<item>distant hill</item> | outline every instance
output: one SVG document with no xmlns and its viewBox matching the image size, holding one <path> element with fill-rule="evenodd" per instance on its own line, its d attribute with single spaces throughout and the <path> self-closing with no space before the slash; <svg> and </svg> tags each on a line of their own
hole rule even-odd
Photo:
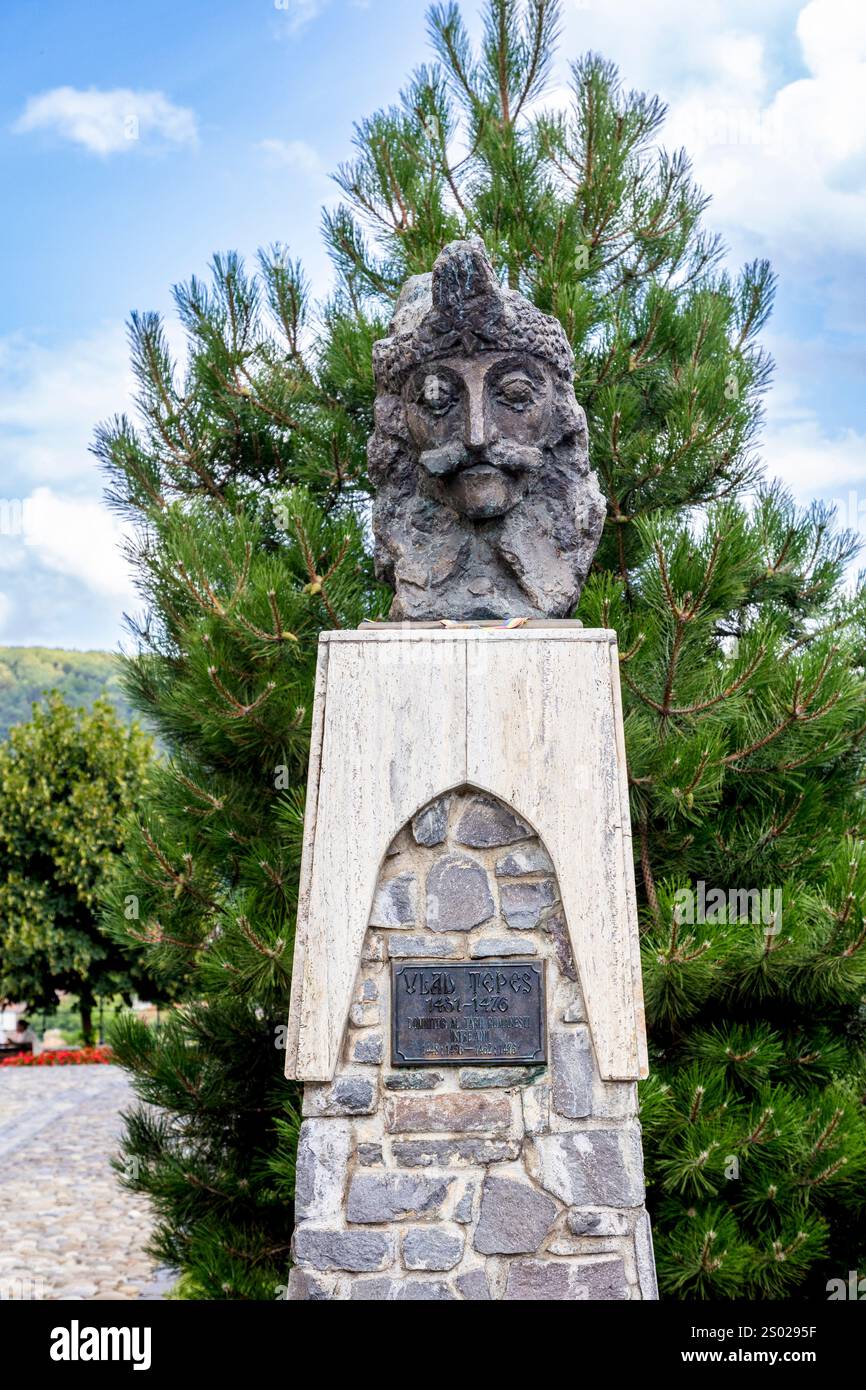
<svg viewBox="0 0 866 1390">
<path fill-rule="evenodd" d="M 30 719 L 32 702 L 40 700 L 46 690 L 57 689 L 70 705 L 90 707 L 98 696 L 103 695 L 113 704 L 122 720 L 129 723 L 135 716 L 119 685 L 117 658 L 110 653 L 101 651 L 76 651 L 35 647 L 0 647 L 0 738 L 5 738 L 10 726 Z"/>
</svg>

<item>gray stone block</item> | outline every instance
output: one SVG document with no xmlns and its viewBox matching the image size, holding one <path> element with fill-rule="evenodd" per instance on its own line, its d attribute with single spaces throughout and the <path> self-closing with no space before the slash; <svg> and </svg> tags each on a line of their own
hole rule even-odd
<svg viewBox="0 0 866 1390">
<path fill-rule="evenodd" d="M 542 1066 L 512 1067 L 500 1067 L 488 1069 L 476 1068 L 469 1068 L 459 1071 L 459 1084 L 463 1090 L 477 1090 L 532 1085 L 544 1072 L 546 1067 Z"/>
<path fill-rule="evenodd" d="M 382 1034 L 375 1034 L 359 1038 L 355 1041 L 351 1056 L 355 1062 L 362 1063 L 382 1064 L 384 1048 Z"/>
<path fill-rule="evenodd" d="M 382 1166 L 384 1159 L 382 1145 L 374 1143 L 359 1143 L 357 1147 L 357 1155 L 359 1164 L 364 1167 L 375 1166 Z"/>
<path fill-rule="evenodd" d="M 527 1183 L 499 1177 L 487 1177 L 483 1184 L 480 1216 L 473 1242 L 475 1249 L 484 1254 L 505 1254 L 536 1252 L 548 1234 L 557 1214 L 556 1204 Z"/>
<path fill-rule="evenodd" d="M 442 797 L 428 804 L 412 819 L 412 831 L 416 843 L 422 846 L 431 847 L 441 843 L 446 839 L 450 801 L 450 797 Z"/>
<path fill-rule="evenodd" d="M 392 1148 L 394 1162 L 400 1166 L 409 1168 L 426 1167 L 444 1167 L 474 1165 L 516 1160 L 520 1153 L 520 1141 L 499 1141 L 483 1138 L 468 1139 L 462 1138 L 432 1139 L 393 1141 Z"/>
<path fill-rule="evenodd" d="M 504 1298 L 508 1301 L 554 1301 L 577 1300 L 600 1301 L 627 1300 L 629 1296 L 622 1260 L 615 1256 L 597 1257 L 572 1257 L 566 1261 L 544 1260 L 517 1260 L 510 1263 Z"/>
<path fill-rule="evenodd" d="M 384 1075 L 383 1082 L 385 1089 L 398 1092 L 411 1091 L 432 1091 L 441 1085 L 443 1079 L 442 1074 L 425 1069 L 414 1070 L 407 1070 Z"/>
<path fill-rule="evenodd" d="M 406 926 L 416 922 L 417 896 L 417 885 L 415 875 L 407 873 L 398 875 L 379 886 L 375 895 L 369 925 L 386 928 Z"/>
<path fill-rule="evenodd" d="M 552 1032 L 550 1036 L 553 1109 L 561 1116 L 572 1119 L 587 1117 L 593 1113 L 592 1101 L 595 1067 L 588 1027 L 581 1027 L 568 1032 Z"/>
<path fill-rule="evenodd" d="M 352 1223 L 379 1224 L 422 1214 L 434 1214 L 438 1212 L 447 1195 L 452 1179 L 404 1174 L 374 1174 L 357 1172 L 353 1177 L 350 1185 L 347 1204 L 347 1220 Z"/>
<path fill-rule="evenodd" d="M 396 959 L 417 957 L 454 959 L 462 956 L 463 950 L 462 945 L 453 940 L 442 937 L 391 935 L 388 942 L 388 952 L 390 957 Z"/>
<path fill-rule="evenodd" d="M 531 941 L 512 936 L 513 937 L 483 938 L 470 941 L 470 957 L 480 959 L 504 956 L 537 956 L 537 948 Z"/>
<path fill-rule="evenodd" d="M 476 1187 L 475 1183 L 468 1183 L 462 1195 L 454 1208 L 454 1220 L 462 1224 L 468 1224 L 472 1222 Z"/>
<path fill-rule="evenodd" d="M 377 983 L 372 980 L 368 979 L 363 982 L 362 989 L 362 997 L 364 1001 L 376 1001 L 379 997 L 379 989 Z"/>
<path fill-rule="evenodd" d="M 518 877 L 539 873 L 553 874 L 554 866 L 549 856 L 540 843 L 511 851 L 496 861 L 495 871 L 496 877 Z"/>
<path fill-rule="evenodd" d="M 356 1280 L 352 1286 L 350 1296 L 351 1301 L 455 1301 L 457 1296 L 445 1281 L 418 1279 L 382 1279 Z"/>
<path fill-rule="evenodd" d="M 455 1280 L 456 1287 L 464 1299 L 471 1301 L 491 1301 L 491 1295 L 485 1270 L 478 1268 L 457 1276 Z"/>
<path fill-rule="evenodd" d="M 562 1015 L 562 1021 L 570 1024 L 587 1022 L 587 1018 L 584 1000 L 580 997 L 573 1001 L 564 1011 Z"/>
<path fill-rule="evenodd" d="M 530 827 L 504 804 L 492 798 L 480 796 L 473 798 L 461 815 L 455 835 L 456 842 L 470 847 L 485 848 L 507 845 L 531 837 L 534 833 Z"/>
<path fill-rule="evenodd" d="M 286 1294 L 286 1301 L 330 1301 L 334 1298 L 336 1279 L 332 1276 L 320 1276 L 295 1265 L 289 1272 Z"/>
<path fill-rule="evenodd" d="M 466 855 L 448 854 L 437 861 L 428 873 L 426 888 L 427 916 L 427 929 L 435 932 L 469 931 L 494 916 L 495 907 L 486 870 L 479 862 Z"/>
<path fill-rule="evenodd" d="M 524 1129 L 527 1135 L 533 1135 L 547 1133 L 550 1129 L 550 1085 L 536 1085 L 526 1088 L 521 1094 Z"/>
<path fill-rule="evenodd" d="M 393 858 L 405 851 L 408 847 L 408 837 L 403 827 L 394 838 L 386 851 L 385 857 L 389 859 Z"/>
<path fill-rule="evenodd" d="M 465 1234 L 460 1231 L 451 1232 L 435 1226 L 424 1226 L 407 1231 L 402 1240 L 402 1258 L 407 1270 L 447 1271 L 453 1269 L 461 1259 L 465 1243 Z"/>
<path fill-rule="evenodd" d="M 551 936 L 554 946 L 558 967 L 562 976 L 572 982 L 577 983 L 578 977 L 565 918 L 561 909 L 547 914 L 542 924 L 544 930 Z"/>
<path fill-rule="evenodd" d="M 326 1220 L 339 1215 L 341 1211 L 352 1145 L 352 1130 L 348 1121 L 333 1119 L 306 1119 L 301 1126 L 296 1161 L 295 1202 L 296 1219 Z"/>
<path fill-rule="evenodd" d="M 595 1205 L 623 1207 L 641 1206 L 644 1200 L 642 1155 L 639 1129 L 631 1126 L 627 1128 L 579 1131 L 535 1136 L 529 1169 L 541 1186 L 571 1206 Z"/>
<path fill-rule="evenodd" d="M 627 1235 L 629 1231 L 629 1220 L 627 1212 L 606 1208 L 593 1208 L 575 1208 L 569 1211 L 566 1218 L 569 1231 L 575 1236 L 614 1237 Z"/>
<path fill-rule="evenodd" d="M 353 1027 L 366 1027 L 378 1025 L 382 1019 L 378 1004 L 364 1001 L 353 1003 L 350 1008 L 350 1021 Z"/>
<path fill-rule="evenodd" d="M 503 884 L 500 890 L 501 911 L 508 927 L 517 930 L 532 930 L 538 927 L 542 912 L 556 902 L 558 895 L 555 882 L 549 879 L 523 883 L 511 883 Z"/>
<path fill-rule="evenodd" d="M 372 1079 L 350 1075 L 339 1078 L 331 1084 L 308 1083 L 305 1087 L 302 1110 L 305 1117 L 361 1115 L 373 1113 L 376 1105 L 376 1088 Z"/>
<path fill-rule="evenodd" d="M 395 1238 L 391 1233 L 360 1231 L 337 1231 L 313 1228 L 301 1224 L 296 1229 L 293 1240 L 293 1257 L 296 1263 L 322 1270 L 342 1270 L 352 1272 L 371 1272 L 380 1270 L 392 1263 L 395 1255 Z"/>
<path fill-rule="evenodd" d="M 604 1082 L 596 1073 L 593 1091 L 592 1114 L 595 1118 L 608 1120 L 631 1119 L 636 1117 L 639 1109 L 636 1083 L 624 1081 Z"/>
<path fill-rule="evenodd" d="M 390 1096 L 385 1099 L 385 1128 L 388 1133 L 396 1134 L 407 1133 L 447 1134 L 482 1133 L 487 1137 L 508 1137 L 512 1124 L 512 1106 L 507 1094 L 461 1093 L 449 1094 Z"/>
<path fill-rule="evenodd" d="M 604 1254 L 620 1254 L 619 1242 L 614 1239 L 597 1237 L 576 1237 L 564 1232 L 553 1237 L 547 1244 L 545 1253 L 549 1255 L 566 1256 L 582 1256 Z"/>
</svg>

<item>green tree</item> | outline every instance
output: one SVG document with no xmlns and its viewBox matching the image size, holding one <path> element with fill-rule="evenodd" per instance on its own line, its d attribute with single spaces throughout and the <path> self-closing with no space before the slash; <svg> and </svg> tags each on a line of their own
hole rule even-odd
<svg viewBox="0 0 866 1390">
<path fill-rule="evenodd" d="M 55 692 L 34 706 L 31 721 L 14 727 L 0 749 L 0 996 L 44 1010 L 55 1008 L 58 990 L 78 997 L 84 1042 L 93 1041 L 93 1002 L 119 994 L 130 1003 L 133 992 L 148 990 L 150 983 L 133 949 L 119 947 L 100 927 L 99 899 L 123 846 L 121 826 L 144 795 L 150 766 L 151 742 L 137 727 L 121 724 L 108 701 L 97 699 L 91 711 L 73 709 Z M 134 895 L 121 904 L 127 919 L 134 920 L 138 910 Z"/>
<path fill-rule="evenodd" d="M 558 6 L 548 0 L 485 0 L 482 48 L 474 52 L 457 5 L 435 6 L 428 15 L 435 62 L 413 74 L 398 104 L 357 126 L 355 156 L 336 176 L 345 201 L 323 221 L 338 278 L 332 299 L 314 315 L 300 269 L 277 247 L 249 275 L 233 256 L 215 260 L 212 288 L 193 281 L 176 295 L 191 350 L 181 384 L 156 319 L 132 321 L 144 432 L 119 420 L 98 439 L 116 500 L 139 528 L 135 558 L 151 614 L 127 684 L 175 752 L 153 799 L 148 834 L 130 856 L 130 883 L 147 880 L 153 968 L 176 972 L 196 1003 L 164 1041 L 130 1028 L 121 1044 L 142 1096 L 185 1122 L 137 1119 L 126 1142 L 147 1163 L 139 1185 L 158 1201 L 162 1248 L 188 1271 L 190 1289 L 211 1297 L 268 1296 L 284 1279 L 296 1110 L 271 1043 L 286 1008 L 315 632 L 382 609 L 364 554 L 365 454 L 373 391 L 369 353 L 406 275 L 426 270 L 449 237 L 480 234 L 507 281 L 561 319 L 576 350 L 576 390 L 589 418 L 591 458 L 607 497 L 608 521 L 579 616 L 619 632 L 653 1075 L 642 1093 L 649 1187 L 663 1291 L 681 1297 L 804 1295 L 864 1259 L 866 1221 L 857 1195 L 866 1171 L 864 1108 L 865 860 L 863 851 L 864 597 L 845 586 L 856 544 L 821 506 L 800 513 L 778 487 L 763 484 L 756 445 L 771 363 L 758 343 L 775 287 L 766 262 L 728 274 L 685 157 L 657 147 L 665 110 L 658 100 L 622 89 L 615 68 L 592 54 L 572 64 L 569 108 L 545 113 L 542 100 L 558 31 Z M 724 893 L 724 910 L 702 911 L 701 884 Z"/>
<path fill-rule="evenodd" d="M 356 509 L 364 488 L 364 450 L 371 417 L 371 388 L 354 387 L 361 405 L 350 415 L 326 377 L 300 353 L 310 311 L 301 270 L 274 247 L 251 278 L 234 255 L 215 260 L 212 288 L 193 280 L 175 293 L 187 337 L 188 359 L 182 382 L 169 358 L 162 327 L 154 316 L 134 317 L 131 329 L 140 423 L 119 419 L 100 432 L 96 450 L 111 474 L 111 498 L 136 527 L 130 550 L 148 612 L 136 632 L 141 654 L 126 667 L 126 690 L 158 731 L 171 757 L 155 769 L 147 806 L 128 832 L 125 871 L 111 885 L 107 920 L 119 941 L 142 947 L 149 970 L 185 1001 L 158 1034 L 127 1016 L 112 1034 L 116 1050 L 133 1074 L 140 1097 L 159 1110 L 143 1109 L 130 1120 L 126 1141 L 131 1185 L 149 1194 L 158 1219 L 154 1248 L 160 1258 L 184 1271 L 188 1295 L 211 1298 L 274 1298 L 288 1268 L 297 1091 L 282 1076 L 317 637 L 322 627 L 352 626 L 380 604 Z M 121 907 L 130 892 L 141 896 L 142 921 L 127 923 Z"/>
<path fill-rule="evenodd" d="M 79 651 L 33 647 L 0 647 L 0 738 L 5 738 L 13 725 L 25 722 L 29 717 L 33 703 L 40 700 L 48 690 L 57 691 L 70 705 L 91 707 L 95 699 L 101 696 L 108 700 L 125 723 L 132 720 L 134 714 L 119 689 L 119 675 L 116 657 L 112 653 L 100 651 Z"/>
</svg>

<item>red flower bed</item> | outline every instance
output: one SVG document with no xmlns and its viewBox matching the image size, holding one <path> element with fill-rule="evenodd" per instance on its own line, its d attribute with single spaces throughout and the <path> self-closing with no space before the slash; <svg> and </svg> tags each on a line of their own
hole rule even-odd
<svg viewBox="0 0 866 1390">
<path fill-rule="evenodd" d="M 47 1050 L 37 1054 L 22 1052 L 0 1061 L 0 1067 L 27 1066 L 42 1066 L 104 1064 L 112 1062 L 113 1057 L 109 1046 L 84 1047 L 79 1049 Z"/>
</svg>

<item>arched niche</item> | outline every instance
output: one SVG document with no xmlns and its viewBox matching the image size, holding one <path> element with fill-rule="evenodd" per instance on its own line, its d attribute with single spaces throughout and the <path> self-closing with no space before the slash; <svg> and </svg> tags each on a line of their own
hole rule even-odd
<svg viewBox="0 0 866 1390">
<path fill-rule="evenodd" d="M 318 666 L 286 1073 L 307 1081 L 333 1079 L 380 867 L 397 830 L 445 790 L 469 784 L 511 807 L 538 833 L 554 863 L 570 945 L 580 978 L 601 1077 L 608 1080 L 632 1080 L 645 1074 L 646 1064 L 627 791 L 615 639 L 608 631 L 554 628 L 534 631 L 470 629 L 338 632 L 323 635 Z"/>
</svg>

